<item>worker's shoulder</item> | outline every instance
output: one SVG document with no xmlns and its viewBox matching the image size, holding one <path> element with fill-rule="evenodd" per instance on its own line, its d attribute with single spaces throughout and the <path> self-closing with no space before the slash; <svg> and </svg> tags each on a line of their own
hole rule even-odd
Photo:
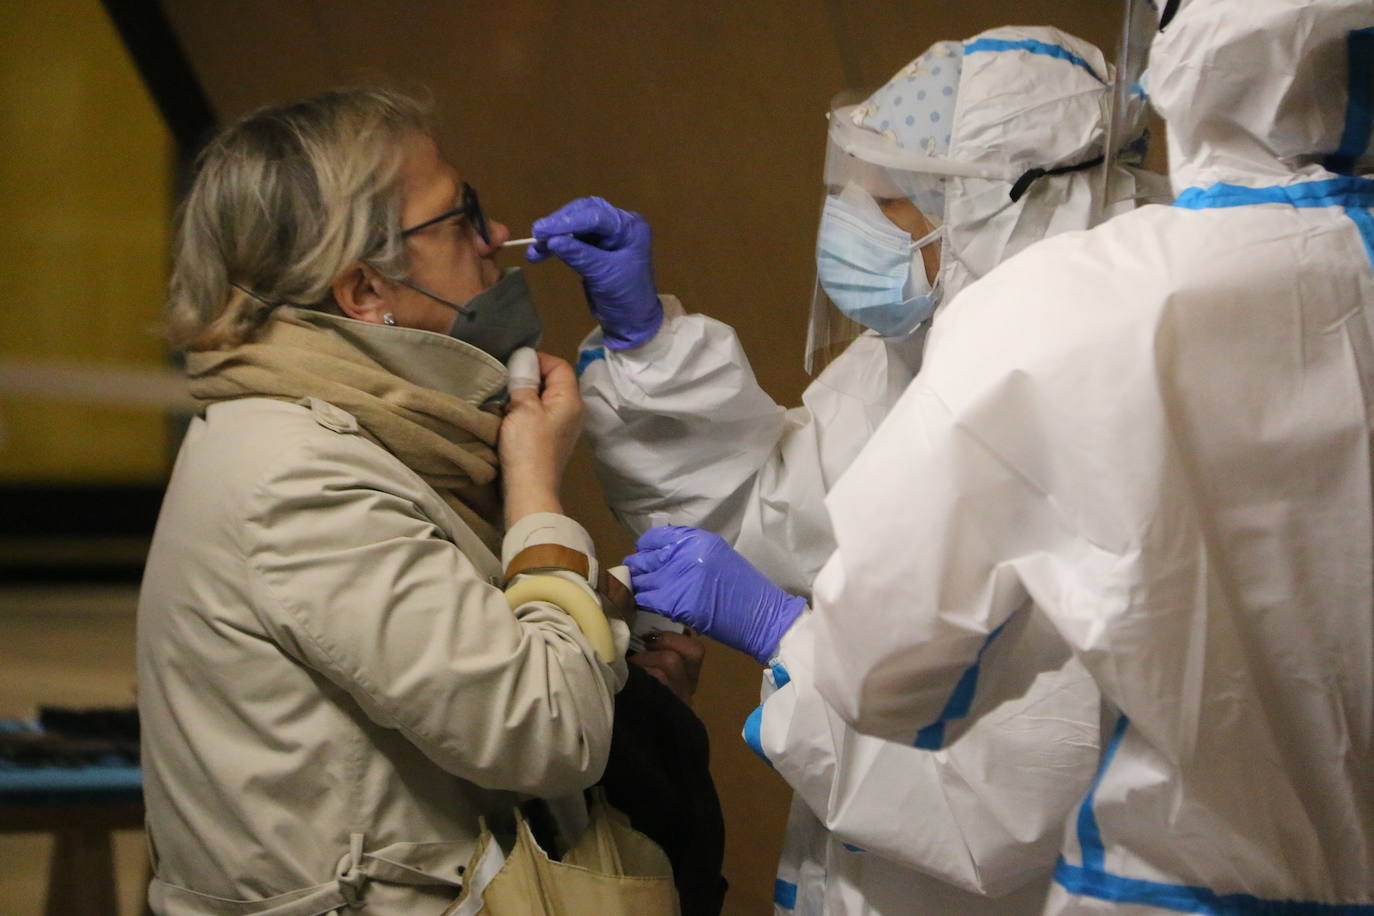
<svg viewBox="0 0 1374 916">
<path fill-rule="evenodd" d="M 1019 378 L 1081 386 L 1097 376 L 1151 371 L 1151 344 L 1169 296 L 1162 279 L 1169 275 L 1167 254 L 1154 241 L 1162 236 L 1161 213 L 1134 211 L 1091 230 L 1065 233 L 1032 245 L 962 291 L 935 320 L 921 373 L 927 384 L 950 399 L 985 396 Z"/>
<path fill-rule="evenodd" d="M 1194 212 L 1153 204 L 1118 216 L 1092 229 L 1065 233 L 1034 243 L 964 290 L 941 316 L 947 330 L 984 338 L 989 334 L 1007 336 L 1009 344 L 1036 348 L 1050 340 L 1065 345 L 1075 340 L 1095 342 L 1106 336 L 1151 334 L 1176 299 L 1198 286 L 1210 289 L 1232 284 L 1232 276 L 1250 278 L 1257 267 L 1253 250 L 1246 242 L 1251 227 L 1230 219 L 1194 219 Z"/>
</svg>

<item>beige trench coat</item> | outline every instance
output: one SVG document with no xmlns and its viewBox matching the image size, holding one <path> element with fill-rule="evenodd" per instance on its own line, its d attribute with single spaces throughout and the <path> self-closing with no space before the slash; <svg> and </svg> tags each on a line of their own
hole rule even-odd
<svg viewBox="0 0 1374 916">
<path fill-rule="evenodd" d="M 192 423 L 169 486 L 147 566 L 139 608 L 139 687 L 148 832 L 156 876 L 149 894 L 155 912 L 314 916 L 364 903 L 369 914 L 437 914 L 457 896 L 481 816 L 506 817 L 520 792 L 548 798 L 579 792 L 601 776 L 611 735 L 612 695 L 624 681 L 623 663 L 603 665 L 568 616 L 549 603 L 534 602 L 511 611 L 500 588 L 502 565 L 426 483 L 385 450 L 358 433 L 355 418 L 331 404 L 253 398 L 217 404 Z M 504 540 L 505 560 L 532 543 L 554 543 L 593 554 L 586 531 L 564 516 L 543 514 L 522 519 Z"/>
</svg>

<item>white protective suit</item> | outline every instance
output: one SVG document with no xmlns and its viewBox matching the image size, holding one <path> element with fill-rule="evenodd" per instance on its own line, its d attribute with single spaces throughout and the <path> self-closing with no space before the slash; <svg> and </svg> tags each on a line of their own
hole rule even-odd
<svg viewBox="0 0 1374 916">
<path fill-rule="evenodd" d="M 746 723 L 746 739 L 796 790 L 775 898 L 779 913 L 1037 913 L 1043 904 L 1064 819 L 1085 790 L 1099 758 L 1099 698 L 1087 675 L 1053 631 L 1036 623 L 1003 640 L 1019 648 L 1014 663 L 1029 686 L 1023 700 L 1005 705 L 947 751 L 936 733 L 926 734 L 923 749 L 864 738 L 847 729 L 813 689 L 809 672 L 809 619 L 804 617 L 792 630 L 765 681 L 765 701 Z M 701 315 L 687 315 L 666 296 L 667 318 L 657 337 L 635 350 L 605 350 L 598 330 L 584 342 L 580 363 L 588 431 L 608 499 L 617 513 L 636 532 L 665 523 L 693 525 L 720 533 L 778 585 L 804 595 L 834 543 L 822 499 L 916 374 L 925 334 L 894 341 L 869 333 L 857 339 L 805 392 L 802 407 L 785 411 L 760 389 L 731 327 Z M 1106 63 L 1094 47 L 1051 28 L 996 29 L 966 43 L 949 156 L 1013 173 L 1087 162 L 1100 154 Z M 1036 238 L 1089 226 L 1099 200 L 1100 167 L 1042 178 L 1018 203 L 1009 206 L 1010 180 L 950 180 L 947 186 L 942 281 L 946 297 Z"/>
<path fill-rule="evenodd" d="M 1191 0 L 1154 41 L 1147 88 L 1167 122 L 1176 207 L 1150 206 L 1035 247 L 967 289 L 936 321 L 920 375 L 827 500 L 839 546 L 815 584 L 816 686 L 843 716 L 867 733 L 905 741 L 942 718 L 969 665 L 979 667 L 978 699 L 994 708 L 1006 674 L 993 660 L 999 627 L 1018 625 L 1030 601 L 1050 620 L 1120 714 L 1098 774 L 1067 829 L 1049 913 L 1374 914 L 1374 486 L 1371 481 L 1371 399 L 1374 395 L 1374 180 L 1367 179 L 1374 66 L 1374 4 L 1366 0 Z"/>
</svg>

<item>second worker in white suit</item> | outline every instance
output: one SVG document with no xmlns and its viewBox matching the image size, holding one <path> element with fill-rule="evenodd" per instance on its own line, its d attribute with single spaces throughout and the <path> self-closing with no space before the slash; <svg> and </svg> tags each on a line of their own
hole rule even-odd
<svg viewBox="0 0 1374 916">
<path fill-rule="evenodd" d="M 1374 916 L 1374 172 L 1374 3 L 1369 0 L 1172 0 L 1158 4 L 1147 74 L 1152 103 L 1167 122 L 1174 207 L 1142 207 L 1091 230 L 1046 241 L 970 286 L 935 323 L 921 373 L 827 499 L 839 548 L 814 583 L 815 682 L 837 711 L 866 733 L 907 740 L 940 719 L 970 666 L 981 668 L 980 696 L 1001 687 L 991 648 L 1032 602 L 1071 646 L 1118 715 L 1098 774 L 1069 825 L 1047 913 L 1078 916 L 1186 913 L 1225 916 Z"/>
</svg>

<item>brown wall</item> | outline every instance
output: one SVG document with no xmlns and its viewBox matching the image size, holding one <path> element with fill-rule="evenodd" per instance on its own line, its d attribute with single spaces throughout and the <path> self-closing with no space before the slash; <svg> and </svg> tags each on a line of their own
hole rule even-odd
<svg viewBox="0 0 1374 916">
<path fill-rule="evenodd" d="M 150 330 L 158 320 L 165 283 L 173 166 L 171 138 L 98 0 L 46 0 L 42 4 L 0 3 L 0 154 L 0 303 L 0 361 L 62 361 L 104 368 L 158 367 L 166 360 L 163 344 Z M 62 402 L 0 393 L 0 480 L 7 484 L 45 482 L 157 483 L 167 464 L 166 420 L 151 410 Z"/>
<path fill-rule="evenodd" d="M 876 85 L 935 40 L 962 38 L 1003 23 L 1052 24 L 1086 38 L 1114 54 L 1119 4 L 1105 0 L 971 0 L 949 3 L 747 0 L 733 5 L 635 0 L 515 0 L 482 4 L 414 0 L 399 5 L 349 0 L 165 0 L 167 10 L 220 117 L 229 119 L 264 103 L 288 100 L 329 86 L 370 81 L 430 90 L 438 105 L 447 155 L 495 215 L 523 236 L 532 220 L 572 198 L 593 193 L 644 214 L 654 227 L 659 288 L 680 295 L 689 311 L 704 311 L 736 326 L 763 385 L 783 403 L 796 403 L 805 381 L 801 367 L 805 319 L 814 275 L 813 254 L 828 101 L 839 90 Z M 767 913 L 789 791 L 774 774 L 748 751 L 737 735 L 757 699 L 758 667 L 729 650 L 713 646 L 696 706 L 712 731 L 714 769 L 728 817 L 727 874 L 733 885 L 727 913 Z M 548 327 L 544 348 L 570 358 L 589 323 L 577 284 L 567 270 L 552 263 L 529 271 Z M 590 527 L 604 559 L 617 561 L 631 544 L 604 508 L 584 456 L 570 471 L 569 511 Z"/>
</svg>

